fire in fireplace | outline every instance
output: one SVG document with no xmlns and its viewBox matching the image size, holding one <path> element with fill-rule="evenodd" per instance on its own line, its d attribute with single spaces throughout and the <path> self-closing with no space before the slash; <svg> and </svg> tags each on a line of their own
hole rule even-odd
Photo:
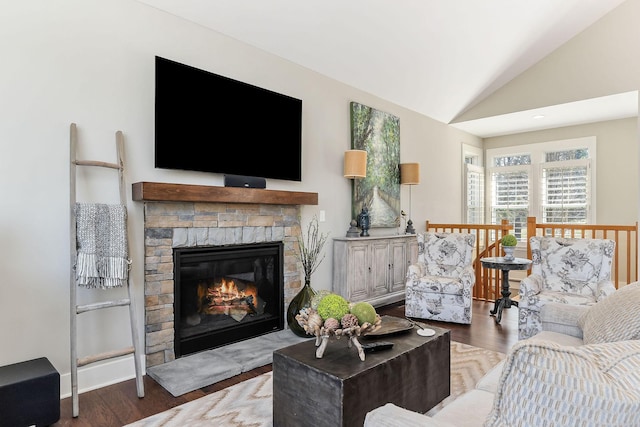
<svg viewBox="0 0 640 427">
<path fill-rule="evenodd" d="M 175 326 L 175 358 L 200 351 L 218 347 L 284 328 L 284 315 L 283 242 L 270 242 L 254 244 L 185 248 L 174 248 L 174 266 L 175 300 L 174 304 Z"/>
</svg>

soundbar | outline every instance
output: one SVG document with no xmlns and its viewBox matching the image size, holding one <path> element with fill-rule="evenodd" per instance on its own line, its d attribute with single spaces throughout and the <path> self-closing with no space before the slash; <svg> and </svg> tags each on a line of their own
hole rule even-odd
<svg viewBox="0 0 640 427">
<path fill-rule="evenodd" d="M 236 175 L 224 175 L 224 187 L 235 187 L 254 188 L 258 188 L 262 189 L 266 188 L 266 178 L 255 177 Z"/>
</svg>

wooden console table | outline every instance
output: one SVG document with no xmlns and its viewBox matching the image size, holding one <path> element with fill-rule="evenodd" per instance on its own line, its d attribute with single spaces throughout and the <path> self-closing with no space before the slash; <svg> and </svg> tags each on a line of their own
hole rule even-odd
<svg viewBox="0 0 640 427">
<path fill-rule="evenodd" d="M 375 306 L 379 306 L 403 300 L 405 296 L 407 266 L 417 261 L 418 253 L 418 244 L 416 235 L 400 235 L 354 238 L 333 238 L 333 292 L 343 296 L 350 302 L 366 301 Z"/>
<path fill-rule="evenodd" d="M 273 354 L 273 426 L 343 427 L 362 426 L 367 412 L 390 402 L 407 409 L 422 413 L 427 412 L 450 394 L 450 330 L 434 327 L 436 333 L 433 337 L 420 337 L 414 329 L 400 335 L 389 335 L 372 338 L 362 337 L 359 341 L 386 341 L 395 343 L 393 348 L 377 352 L 367 353 L 365 361 L 361 361 L 355 348 L 348 348 L 346 339 L 332 338 L 321 359 L 317 359 L 314 339 L 277 350 Z"/>
</svg>

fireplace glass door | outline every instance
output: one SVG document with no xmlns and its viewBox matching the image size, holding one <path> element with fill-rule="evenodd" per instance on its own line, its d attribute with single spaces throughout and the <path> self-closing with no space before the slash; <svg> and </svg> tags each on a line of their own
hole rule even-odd
<svg viewBox="0 0 640 427">
<path fill-rule="evenodd" d="M 175 334 L 175 352 L 176 358 L 203 350 L 214 348 L 284 328 L 283 276 L 283 242 L 268 243 L 174 249 L 174 270 L 175 293 L 174 312 L 176 321 Z"/>
</svg>

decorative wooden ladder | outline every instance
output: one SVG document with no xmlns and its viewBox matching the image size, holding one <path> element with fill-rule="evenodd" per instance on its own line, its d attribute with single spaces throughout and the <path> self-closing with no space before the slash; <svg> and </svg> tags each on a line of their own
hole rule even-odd
<svg viewBox="0 0 640 427">
<path fill-rule="evenodd" d="M 128 298 L 78 305 L 77 300 L 77 282 L 75 272 L 77 256 L 77 219 L 75 214 L 77 166 L 108 168 L 118 171 L 119 181 L 120 204 L 126 207 L 126 192 L 124 180 L 123 143 L 123 136 L 121 131 L 116 132 L 117 163 L 88 160 L 77 160 L 76 156 L 77 148 L 77 126 L 73 122 L 70 127 L 70 250 L 71 258 L 70 281 L 71 335 L 70 339 L 71 359 L 72 416 L 76 418 L 79 414 L 78 387 L 78 368 L 92 363 L 133 354 L 135 367 L 137 394 L 140 398 L 144 397 L 144 387 L 141 363 L 142 352 L 141 352 L 137 329 L 135 325 L 135 307 L 128 278 L 127 285 Z M 129 311 L 131 332 L 133 345 L 126 348 L 78 358 L 77 351 L 77 315 L 101 309 L 128 305 Z"/>
</svg>

